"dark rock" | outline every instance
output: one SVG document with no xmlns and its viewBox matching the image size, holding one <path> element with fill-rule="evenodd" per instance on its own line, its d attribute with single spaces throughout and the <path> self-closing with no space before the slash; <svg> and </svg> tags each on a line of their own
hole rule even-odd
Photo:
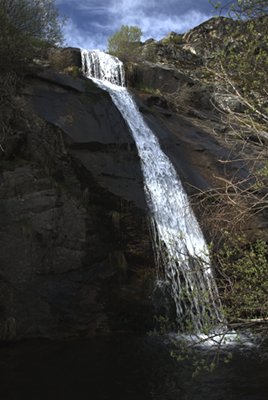
<svg viewBox="0 0 268 400">
<path fill-rule="evenodd" d="M 47 81 L 39 79 L 39 75 L 31 79 L 28 92 L 31 96 L 36 111 L 46 121 L 60 128 L 68 137 L 67 142 L 73 157 L 94 175 L 101 185 L 116 195 L 122 196 L 127 200 L 134 201 L 139 207 L 146 208 L 143 192 L 142 176 L 136 150 L 133 140 L 126 124 L 121 115 L 111 100 L 109 94 L 101 90 L 92 81 L 75 79 L 67 77 L 54 73 L 50 83 L 47 78 L 50 74 L 46 75 Z M 75 86 L 80 87 L 80 92 L 69 90 L 66 84 L 70 84 L 69 88 L 73 88 L 73 81 L 77 82 Z M 65 87 L 61 86 L 64 80 Z M 59 82 L 56 86 L 57 78 Z"/>
<path fill-rule="evenodd" d="M 7 160 L 13 157 L 15 153 L 16 155 L 20 149 L 23 145 L 25 141 L 25 133 L 23 132 L 18 132 L 17 134 L 11 135 L 6 138 L 5 149 L 3 156 L 2 155 L 3 159 Z"/>
<path fill-rule="evenodd" d="M 62 74 L 52 70 L 47 70 L 43 71 L 37 72 L 35 76 L 41 80 L 47 81 L 49 84 L 53 83 L 57 86 L 62 87 L 66 89 L 71 89 L 81 93 L 84 93 L 86 90 L 85 84 L 82 80 L 74 78 L 65 74 Z"/>
<path fill-rule="evenodd" d="M 152 92 L 156 91 L 172 93 L 176 91 L 185 84 L 193 85 L 194 81 L 187 75 L 177 69 L 166 66 L 160 64 L 156 64 L 148 62 L 145 62 L 141 64 L 133 64 L 129 65 L 126 72 L 127 78 L 129 85 L 142 90 L 151 90 Z"/>
<path fill-rule="evenodd" d="M 8 159 L 2 160 L 0 179 L 0 247 L 0 340 L 10 340 L 29 337 L 63 338 L 101 334 L 119 330 L 146 331 L 152 323 L 153 310 L 149 297 L 151 288 L 149 282 L 153 265 L 153 255 L 150 241 L 141 170 L 136 149 L 127 126 L 108 95 L 88 80 L 77 80 L 48 70 L 29 75 L 23 90 L 24 112 L 17 128 L 23 132 L 24 141 L 19 153 L 17 149 L 21 145 L 10 146 Z"/>
<path fill-rule="evenodd" d="M 154 106 L 161 107 L 159 108 L 166 109 L 167 111 L 168 107 L 168 101 L 163 98 L 159 96 L 149 95 L 143 95 L 143 100 L 149 107 Z"/>
</svg>

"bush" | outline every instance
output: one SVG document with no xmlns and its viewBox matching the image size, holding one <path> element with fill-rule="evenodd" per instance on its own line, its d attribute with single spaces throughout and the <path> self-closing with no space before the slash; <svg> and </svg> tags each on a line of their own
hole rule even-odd
<svg viewBox="0 0 268 400">
<path fill-rule="evenodd" d="M 1 28 L 0 45 L 0 72 L 13 71 L 19 71 L 32 59 L 39 56 L 47 47 L 61 43 L 62 39 L 62 34 L 61 29 L 63 21 L 59 19 L 58 11 L 57 11 L 54 0 L 0 0 L 0 24 Z"/>
<path fill-rule="evenodd" d="M 234 236 L 226 233 L 226 240 L 223 246 L 215 255 L 217 261 L 220 266 L 221 274 L 220 284 L 221 298 L 224 305 L 227 317 L 229 321 L 239 321 L 240 319 L 257 318 L 266 318 L 268 313 L 268 299 L 267 295 L 268 291 L 268 246 L 266 242 L 262 240 L 258 240 L 253 243 L 249 243 L 244 236 Z"/>
</svg>

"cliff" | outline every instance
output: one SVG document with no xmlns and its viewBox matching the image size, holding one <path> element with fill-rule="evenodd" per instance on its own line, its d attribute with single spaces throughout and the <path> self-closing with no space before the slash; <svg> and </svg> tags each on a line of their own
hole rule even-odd
<svg viewBox="0 0 268 400">
<path fill-rule="evenodd" d="M 128 330 L 144 332 L 153 326 L 154 305 L 159 301 L 154 296 L 152 287 L 155 270 L 147 208 L 144 195 L 141 170 L 136 148 L 128 128 L 108 94 L 80 75 L 81 62 L 79 49 L 53 49 L 45 62 L 32 65 L 12 102 L 15 115 L 2 143 L 0 183 L 0 246 L 0 339 L 7 340 L 31 337 L 59 338 L 96 335 Z M 211 101 L 212 95 L 211 84 L 196 79 L 204 60 L 193 46 L 203 37 L 192 30 L 179 44 L 171 34 L 168 43 L 145 42 L 143 52 L 151 55 L 151 59 L 127 64 L 128 83 L 146 121 L 153 129 L 159 139 L 161 146 L 172 161 L 189 195 L 193 196 L 193 205 L 208 239 L 212 236 L 211 227 L 202 210 L 202 203 L 197 195 L 203 196 L 213 188 L 218 187 L 220 180 L 237 175 L 243 180 L 249 176 L 248 164 L 242 159 L 228 163 L 235 151 L 245 145 L 235 135 L 229 125 L 223 122 Z M 267 218 L 264 210 L 241 228 L 252 238 L 266 237 L 267 232 Z M 258 157 L 260 144 L 252 137 L 245 152 L 245 159 L 249 154 Z M 184 93 L 186 97 L 179 100 L 179 106 L 171 96 L 174 92 Z M 241 107 L 234 99 L 227 99 L 228 107 Z"/>
<path fill-rule="evenodd" d="M 69 77 L 49 69 L 45 70 L 39 68 L 27 76 L 16 101 L 21 114 L 14 128 L 19 138 L 15 146 L 13 133 L 7 137 L 3 146 L 5 150 L 1 163 L 1 210 L 1 264 L 0 287 L 1 299 L 0 330 L 2 339 L 11 339 L 25 337 L 60 337 L 106 333 L 112 330 L 147 330 L 151 320 L 143 318 L 151 308 L 147 287 L 153 262 L 140 165 L 135 146 L 123 119 L 113 104 L 108 94 L 103 92 L 88 80 Z"/>
</svg>

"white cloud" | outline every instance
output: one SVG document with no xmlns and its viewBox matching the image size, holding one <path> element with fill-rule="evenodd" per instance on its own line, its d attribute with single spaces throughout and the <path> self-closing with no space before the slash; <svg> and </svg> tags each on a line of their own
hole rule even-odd
<svg viewBox="0 0 268 400">
<path fill-rule="evenodd" d="M 65 45 L 72 47 L 84 48 L 89 49 L 97 49 L 104 50 L 106 46 L 105 47 L 106 38 L 101 34 L 95 33 L 93 36 L 86 32 L 80 29 L 72 20 L 68 20 L 68 21 L 64 28 Z"/>
<path fill-rule="evenodd" d="M 151 37 L 158 40 L 162 38 L 170 32 L 174 31 L 178 33 L 183 33 L 194 27 L 198 25 L 209 18 L 211 16 L 194 11 L 190 11 L 190 12 L 180 17 L 180 16 L 169 17 L 161 15 L 155 16 L 138 15 L 132 16 L 127 16 L 121 19 L 120 23 L 126 25 L 139 25 L 142 30 L 143 34 L 143 40 L 147 39 Z"/>
<path fill-rule="evenodd" d="M 165 0 L 165 4 L 157 0 L 83 0 L 79 1 L 73 0 L 56 0 L 56 3 L 64 9 L 69 10 L 71 15 L 64 31 L 67 45 L 72 46 L 90 48 L 98 48 L 105 49 L 107 44 L 107 39 L 123 25 L 137 25 L 142 29 L 143 35 L 142 39 L 145 40 L 151 37 L 158 40 L 164 37 L 171 31 L 181 33 L 185 32 L 201 23 L 211 17 L 208 0 L 200 0 L 197 2 L 194 0 Z"/>
<path fill-rule="evenodd" d="M 120 20 L 119 25 L 117 25 L 118 21 L 114 25 L 109 28 L 113 31 L 119 29 L 122 24 L 127 25 L 139 25 L 143 33 L 142 39 L 145 40 L 152 37 L 157 40 L 162 38 L 172 31 L 180 33 L 185 32 L 201 23 L 209 18 L 209 16 L 202 14 L 193 11 L 181 17 L 172 18 L 170 17 L 164 19 L 160 17 L 156 18 L 155 17 L 143 16 L 141 20 L 139 16 L 128 16 Z M 104 32 L 100 34 L 102 26 L 96 22 L 92 24 L 96 28 L 96 32 L 93 35 L 81 29 L 71 20 L 69 20 L 64 29 L 65 42 L 68 46 L 77 47 L 81 47 L 90 49 L 94 49 L 98 48 L 104 50 L 107 44 L 108 35 L 106 36 Z"/>
</svg>

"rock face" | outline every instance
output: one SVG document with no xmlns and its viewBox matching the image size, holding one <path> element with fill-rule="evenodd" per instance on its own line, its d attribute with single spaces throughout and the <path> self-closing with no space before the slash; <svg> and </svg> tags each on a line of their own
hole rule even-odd
<svg viewBox="0 0 268 400">
<path fill-rule="evenodd" d="M 144 195 L 142 174 L 136 147 L 128 128 L 108 94 L 80 75 L 81 61 L 79 49 L 52 49 L 43 67 L 33 67 L 18 95 L 14 99 L 20 116 L 12 122 L 12 128 L 0 145 L 5 148 L 0 160 L 0 340 L 13 340 L 32 337 L 65 338 L 103 334 L 127 330 L 145 332 L 152 328 L 154 311 L 153 304 L 153 285 L 155 269 L 149 225 L 148 210 Z M 208 55 L 214 38 L 217 46 L 229 20 L 215 19 L 201 25 L 184 36 L 173 33 L 159 42 L 148 40 L 142 50 L 147 61 L 127 64 L 127 78 L 143 117 L 155 133 L 163 150 L 172 161 L 188 194 L 193 197 L 193 206 L 207 238 L 211 239 L 210 228 L 201 211 L 200 202 L 195 201 L 196 195 L 208 191 L 233 175 L 246 180 L 250 174 L 244 160 L 231 161 L 233 154 L 245 144 L 239 141 L 213 110 L 212 100 L 221 107 L 239 109 L 240 105 L 235 98 L 215 97 L 215 90 L 202 82 L 202 42 Z M 267 213 L 261 213 L 243 229 L 253 238 L 267 238 Z M 247 158 L 258 156 L 260 140 L 249 135 L 250 144 L 245 153 Z"/>
<path fill-rule="evenodd" d="M 163 64 L 171 66 L 178 68 L 185 68 L 190 69 L 195 68 L 200 65 L 202 65 L 202 59 L 192 47 L 184 40 L 182 35 L 179 35 L 173 32 L 171 32 L 167 37 L 159 41 L 158 42 L 152 39 L 147 40 L 143 45 L 141 51 L 141 57 L 149 62 Z"/>
<path fill-rule="evenodd" d="M 33 73 L 27 80 L 20 99 L 24 117 L 18 128 L 22 133 L 21 143 L 17 150 L 5 155 L 1 163 L 0 188 L 0 213 L 1 217 L 0 240 L 0 336 L 2 340 L 30 337 L 44 337 L 55 338 L 97 334 L 121 330 L 148 330 L 153 313 L 150 299 L 153 261 L 140 165 L 135 146 L 125 123 L 109 96 L 89 81 L 76 79 L 51 71 Z"/>
<path fill-rule="evenodd" d="M 230 30 L 237 26 L 237 22 L 236 22 L 230 18 L 222 17 L 214 17 L 196 27 L 189 31 L 183 36 L 183 40 L 192 48 L 197 55 L 202 56 L 209 56 L 211 52 L 222 48 L 223 44 L 223 39 L 226 35 L 230 34 Z"/>
<path fill-rule="evenodd" d="M 129 64 L 127 70 L 127 74 L 128 82 L 129 86 L 132 86 L 141 90 L 148 90 L 152 92 L 157 91 L 172 93 L 180 89 L 183 85 L 187 84 L 191 86 L 195 83 L 191 78 L 182 72 L 177 69 L 159 64 L 157 63 L 145 62 L 141 64 Z"/>
</svg>

